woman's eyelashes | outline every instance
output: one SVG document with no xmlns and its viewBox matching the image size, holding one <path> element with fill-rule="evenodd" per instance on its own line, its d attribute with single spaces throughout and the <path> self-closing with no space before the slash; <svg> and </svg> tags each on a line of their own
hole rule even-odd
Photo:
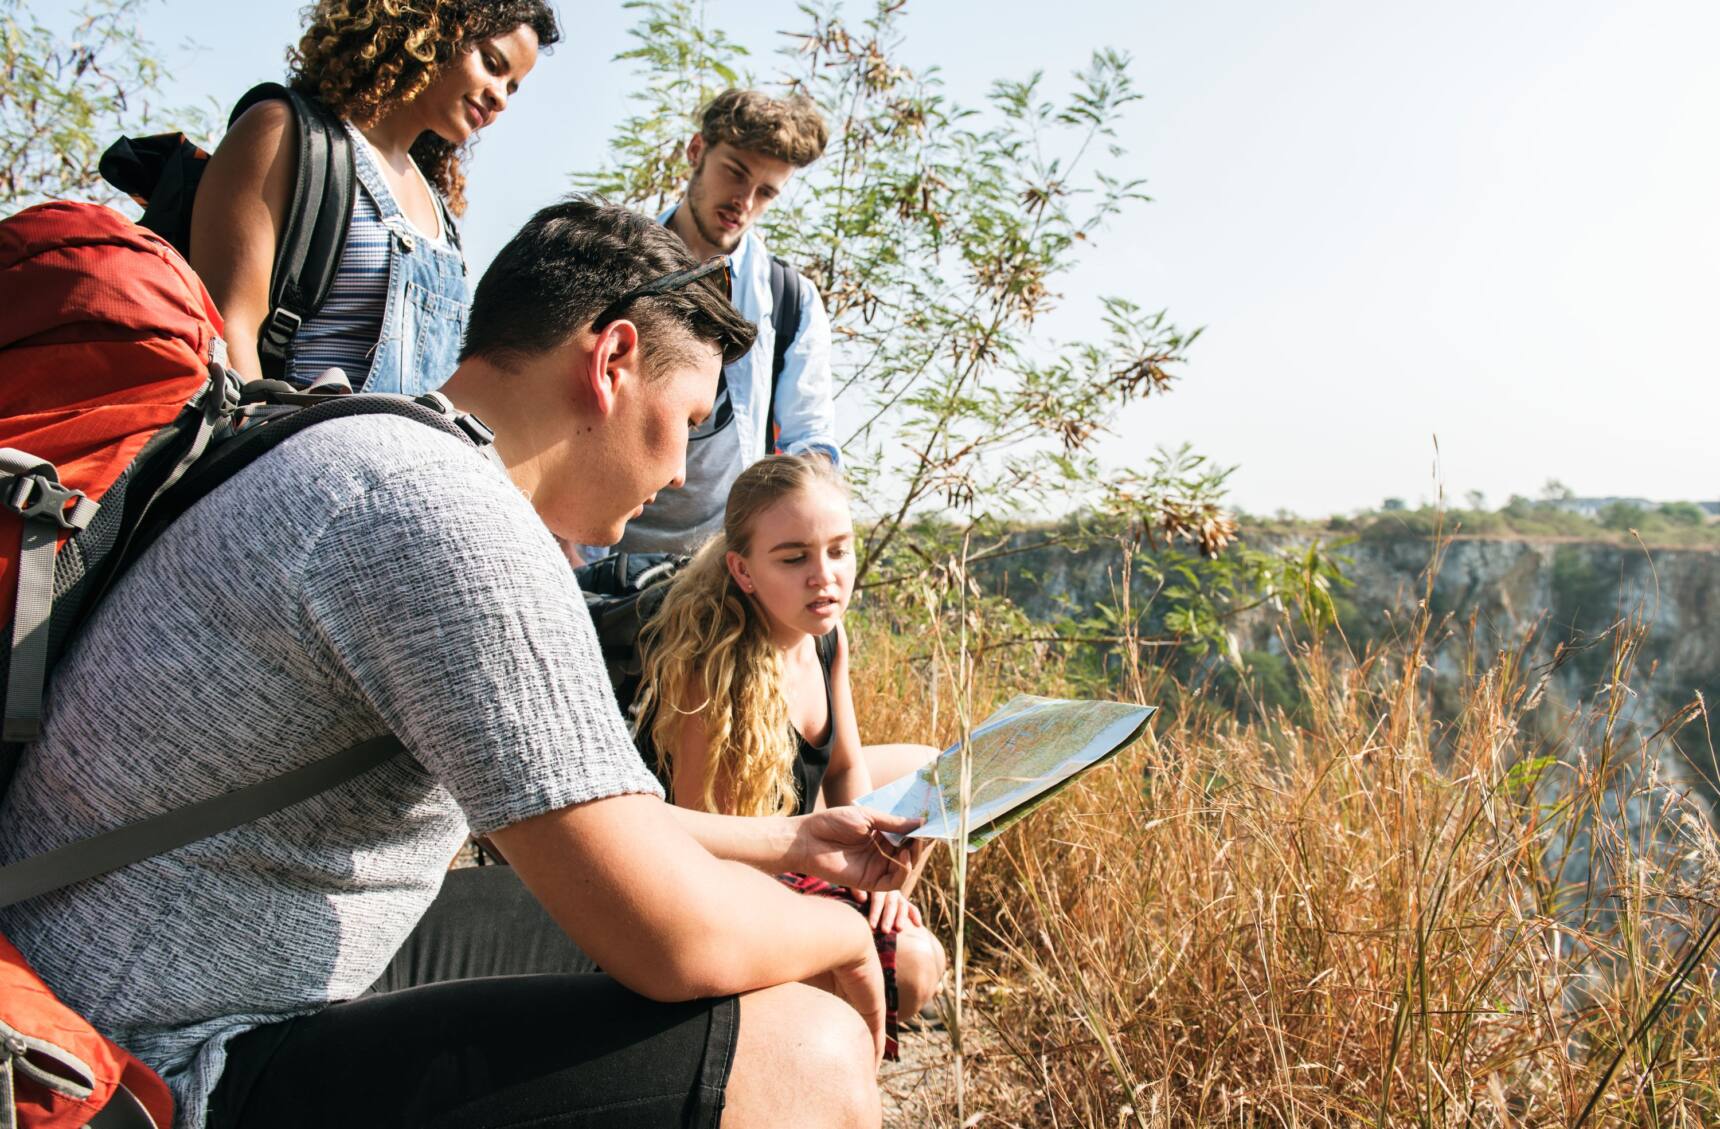
<svg viewBox="0 0 1720 1129">
<path fill-rule="evenodd" d="M 790 566 L 806 563 L 807 557 L 806 552 L 799 552 L 791 556 L 786 556 L 777 558 L 778 563 Z M 850 553 L 846 545 L 836 545 L 825 551 L 830 560 L 842 560 Z"/>
<path fill-rule="evenodd" d="M 481 56 L 486 69 L 489 73 L 498 77 L 504 77 L 510 73 L 510 66 L 506 58 L 494 52 L 486 51 Z M 510 96 L 518 92 L 519 86 L 518 80 L 508 82 L 507 92 Z"/>
</svg>

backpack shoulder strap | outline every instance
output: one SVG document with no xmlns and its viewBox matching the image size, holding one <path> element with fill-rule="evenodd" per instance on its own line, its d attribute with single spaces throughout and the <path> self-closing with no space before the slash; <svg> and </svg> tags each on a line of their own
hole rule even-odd
<svg viewBox="0 0 1720 1129">
<path fill-rule="evenodd" d="M 17 552 L 17 594 L 5 695 L 4 727 L 0 739 L 8 743 L 33 740 L 40 731 L 41 707 L 48 660 L 58 542 L 63 530 L 87 528 L 100 506 L 81 491 L 62 486 L 55 466 L 13 448 L 0 448 L 0 502 L 21 517 L 20 541 Z M 7 766 L 0 766 L 0 786 L 10 777 Z"/>
<path fill-rule="evenodd" d="M 401 742 L 390 734 L 358 744 L 310 764 L 209 799 L 145 819 L 0 868 L 0 908 L 124 867 L 231 829 L 286 808 L 353 780 L 405 750 Z"/>
<path fill-rule="evenodd" d="M 223 438 L 170 490 L 163 492 L 116 567 L 114 578 L 153 544 L 162 533 L 190 507 L 273 448 L 307 428 L 326 421 L 360 415 L 388 415 L 406 418 L 464 441 L 495 463 L 492 431 L 475 416 L 459 413 L 443 395 L 434 391 L 416 399 L 397 394 L 369 393 L 322 396 L 297 392 L 274 382 L 251 382 L 241 394 L 245 402 L 290 403 L 298 409 L 259 420 Z"/>
<path fill-rule="evenodd" d="M 320 310 L 333 283 L 348 234 L 357 187 L 351 141 L 340 119 L 315 100 L 277 83 L 265 83 L 250 89 L 235 106 L 229 124 L 257 103 L 273 100 L 287 101 L 293 112 L 297 138 L 294 191 L 277 250 L 269 292 L 270 311 L 259 329 L 258 352 L 264 371 L 258 376 L 283 378 L 292 340 L 301 325 Z"/>
<path fill-rule="evenodd" d="M 321 760 L 187 807 L 173 810 L 0 868 L 0 908 L 119 868 L 237 827 L 342 785 L 402 752 L 405 747 L 391 734 L 358 744 Z M 296 410 L 257 423 L 221 441 L 211 454 L 202 455 L 204 435 L 198 442 L 198 456 L 175 467 L 171 478 L 152 498 L 148 524 L 139 526 L 122 550 L 110 583 L 126 565 L 142 553 L 172 520 L 219 485 L 286 439 L 320 422 L 357 415 L 382 414 L 401 416 L 459 438 L 481 451 L 488 451 L 494 436 L 480 420 L 460 413 L 438 392 L 417 399 L 383 394 L 320 397 L 255 383 L 258 392 Z M 0 466 L 39 471 L 22 453 L 6 451 Z M 78 518 L 78 510 L 57 502 L 55 512 Z"/>
<path fill-rule="evenodd" d="M 785 369 L 788 350 L 798 333 L 801 319 L 801 291 L 798 272 L 782 258 L 773 255 L 770 260 L 770 288 L 772 299 L 772 322 L 774 337 L 770 398 L 765 430 L 765 455 L 776 452 L 776 415 L 777 385 Z"/>
</svg>

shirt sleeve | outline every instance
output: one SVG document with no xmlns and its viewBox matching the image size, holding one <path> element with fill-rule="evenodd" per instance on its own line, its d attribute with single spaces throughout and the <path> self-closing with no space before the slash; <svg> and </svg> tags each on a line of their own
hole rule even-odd
<svg viewBox="0 0 1720 1129">
<path fill-rule="evenodd" d="M 474 459 L 430 465 L 409 478 L 375 484 L 332 518 L 304 564 L 303 627 L 307 645 L 331 664 L 336 682 L 349 682 L 421 764 L 449 790 L 479 835 L 576 803 L 624 793 L 663 794 L 635 748 L 616 704 L 591 621 L 569 565 L 525 498 L 502 475 Z"/>
<path fill-rule="evenodd" d="M 840 449 L 835 435 L 831 359 L 831 335 L 829 321 L 818 290 L 812 282 L 801 275 L 801 314 L 799 328 L 786 354 L 784 370 L 776 393 L 776 422 L 780 429 L 778 446 L 787 453 L 822 451 L 837 465 L 841 465 Z"/>
</svg>

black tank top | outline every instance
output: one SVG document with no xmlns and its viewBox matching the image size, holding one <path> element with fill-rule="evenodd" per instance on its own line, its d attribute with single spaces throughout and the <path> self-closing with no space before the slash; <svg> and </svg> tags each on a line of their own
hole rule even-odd
<svg viewBox="0 0 1720 1129">
<path fill-rule="evenodd" d="M 836 632 L 831 632 L 815 639 L 815 649 L 823 672 L 829 729 L 826 739 L 821 745 L 814 745 L 790 725 L 790 729 L 797 745 L 793 768 L 798 814 L 810 814 L 813 810 L 828 766 L 835 733 L 834 703 L 831 685 L 831 672 L 836 650 Z M 666 792 L 672 794 L 671 782 L 657 758 L 651 736 L 652 719 L 648 716 L 642 719 L 635 741 L 645 762 L 658 777 Z"/>
<path fill-rule="evenodd" d="M 797 730 L 793 730 L 797 746 L 794 768 L 799 815 L 811 814 L 817 800 L 823 779 L 828 768 L 836 730 L 833 696 L 831 686 L 831 672 L 836 651 L 837 633 L 833 630 L 815 639 L 815 649 L 822 670 L 827 708 L 828 730 L 825 740 L 820 745 L 813 745 Z"/>
</svg>

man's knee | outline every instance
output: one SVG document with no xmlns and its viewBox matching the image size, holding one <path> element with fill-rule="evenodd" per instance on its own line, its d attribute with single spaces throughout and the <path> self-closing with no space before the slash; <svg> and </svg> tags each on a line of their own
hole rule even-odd
<svg viewBox="0 0 1720 1129">
<path fill-rule="evenodd" d="M 877 1109 L 876 1054 L 873 1036 L 865 1021 L 850 1005 L 830 993 L 814 990 L 817 1006 L 805 1008 L 797 1039 L 814 1048 L 812 1057 L 820 1064 L 811 1072 L 818 1077 L 827 1077 L 840 1082 L 843 1090 L 855 1100 L 853 1112 L 860 1115 Z M 867 1124 L 864 1116 L 857 1116 L 856 1124 Z"/>
<path fill-rule="evenodd" d="M 872 1037 L 863 1020 L 849 1005 L 827 992 L 795 983 L 749 994 L 741 999 L 739 1039 L 725 1107 L 724 1129 L 787 1124 L 874 1129 L 881 1121 Z"/>
</svg>

